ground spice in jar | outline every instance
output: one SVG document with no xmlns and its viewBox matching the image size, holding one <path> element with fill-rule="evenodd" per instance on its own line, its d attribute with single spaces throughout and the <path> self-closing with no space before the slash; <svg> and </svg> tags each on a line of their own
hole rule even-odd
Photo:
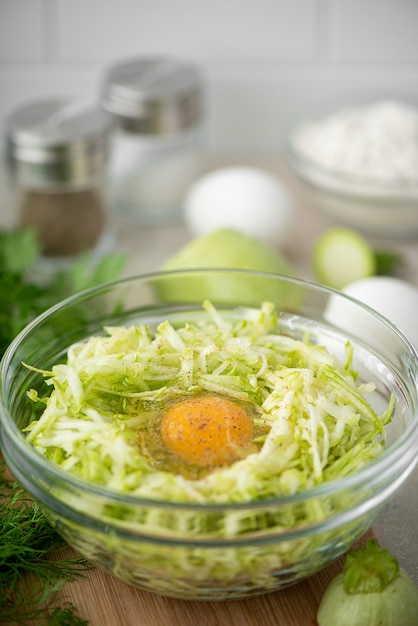
<svg viewBox="0 0 418 626">
<path fill-rule="evenodd" d="M 20 216 L 18 226 L 22 229 L 29 227 L 36 228 L 43 255 L 50 256 L 72 256 L 95 247 L 99 240 L 106 226 L 106 210 L 103 195 L 99 190 L 90 189 L 67 192 L 47 192 L 28 190 L 21 192 L 18 210 Z"/>
<path fill-rule="evenodd" d="M 42 101 L 24 106 L 11 115 L 8 122 L 8 156 L 15 187 L 16 225 L 21 229 L 31 227 L 37 231 L 42 253 L 46 257 L 70 257 L 98 247 L 107 227 L 107 202 L 103 184 L 111 129 L 110 117 L 99 109 L 87 108 L 61 101 Z"/>
</svg>

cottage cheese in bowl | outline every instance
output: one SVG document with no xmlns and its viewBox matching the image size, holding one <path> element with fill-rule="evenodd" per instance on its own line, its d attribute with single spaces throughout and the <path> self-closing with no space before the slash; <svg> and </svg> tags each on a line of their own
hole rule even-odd
<svg viewBox="0 0 418 626">
<path fill-rule="evenodd" d="M 291 161 L 294 168 L 304 181 L 311 185 L 323 209 L 343 222 L 372 234 L 406 235 L 418 232 L 418 107 L 411 103 L 398 99 L 383 99 L 359 105 L 342 106 L 330 114 L 303 121 L 296 126 L 290 136 Z"/>
</svg>

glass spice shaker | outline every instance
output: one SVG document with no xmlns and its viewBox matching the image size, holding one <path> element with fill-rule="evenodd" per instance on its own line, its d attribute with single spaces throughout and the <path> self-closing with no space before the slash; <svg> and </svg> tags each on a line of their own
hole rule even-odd
<svg viewBox="0 0 418 626">
<path fill-rule="evenodd" d="M 193 66 L 162 58 L 135 58 L 113 65 L 106 73 L 102 84 L 101 101 L 103 108 L 113 116 L 114 122 L 109 179 L 110 191 L 109 195 L 110 205 L 115 214 L 130 221 L 151 225 L 178 221 L 181 214 L 181 205 L 187 188 L 200 172 L 200 159 L 203 140 L 202 80 L 197 69 Z"/>
<path fill-rule="evenodd" d="M 50 100 L 30 103 L 14 111 L 6 122 L 6 148 L 17 213 L 17 227 L 21 229 L 32 227 L 37 231 L 43 257 L 58 264 L 85 251 L 94 251 L 98 254 L 105 253 L 111 245 L 111 237 L 107 227 L 107 204 L 105 191 L 105 177 L 111 127 L 111 119 L 100 108 L 90 108 L 61 100 Z"/>
</svg>

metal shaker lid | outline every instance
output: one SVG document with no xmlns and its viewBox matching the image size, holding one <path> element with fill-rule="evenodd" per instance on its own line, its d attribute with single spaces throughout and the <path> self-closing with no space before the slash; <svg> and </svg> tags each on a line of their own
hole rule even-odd
<svg viewBox="0 0 418 626">
<path fill-rule="evenodd" d="M 6 122 L 6 144 L 9 162 L 12 169 L 24 183 L 40 186 L 50 183 L 81 183 L 89 179 L 102 169 L 107 159 L 109 137 L 112 124 L 109 116 L 99 108 L 87 108 L 83 105 L 63 100 L 35 101 L 19 108 L 12 113 Z"/>
<path fill-rule="evenodd" d="M 160 134 L 176 132 L 198 125 L 201 117 L 202 84 L 200 74 L 194 66 L 162 58 L 135 58 L 115 64 L 106 73 L 102 87 L 102 107 L 114 115 L 119 125 L 129 131 L 147 134 Z"/>
</svg>

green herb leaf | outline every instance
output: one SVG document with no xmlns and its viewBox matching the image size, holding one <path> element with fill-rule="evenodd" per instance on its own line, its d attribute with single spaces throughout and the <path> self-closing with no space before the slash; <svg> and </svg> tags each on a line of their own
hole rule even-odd
<svg viewBox="0 0 418 626">
<path fill-rule="evenodd" d="M 347 554 L 346 560 L 344 566 L 344 590 L 349 594 L 381 592 L 397 577 L 399 571 L 399 567 L 397 559 L 391 555 L 389 551 L 379 546 L 377 542 L 369 540 L 364 548 L 360 548 Z"/>
<path fill-rule="evenodd" d="M 75 607 L 70 603 L 66 603 L 63 608 L 55 608 L 49 617 L 47 622 L 49 626 L 84 626 L 88 624 L 88 621 L 81 619 L 77 614 Z"/>
<path fill-rule="evenodd" d="M 5 463 L 1 460 L 0 465 L 0 623 L 22 623 L 26 620 L 37 618 L 44 613 L 54 593 L 61 588 L 63 584 L 84 575 L 90 567 L 87 561 L 80 557 L 61 557 L 60 552 L 67 546 L 62 539 L 49 524 L 37 504 L 24 491 L 16 481 L 7 477 Z"/>
<path fill-rule="evenodd" d="M 36 261 L 40 253 L 39 245 L 35 231 L 31 229 L 19 232 L 9 231 L 4 231 L 0 232 L 0 267 L 3 271 L 15 274 L 29 270 Z"/>
<path fill-rule="evenodd" d="M 59 273 L 49 287 L 52 297 L 58 300 L 64 299 L 67 296 L 115 279 L 119 276 L 125 263 L 125 256 L 116 254 L 103 257 L 96 265 L 92 264 L 88 255 L 82 255 L 73 262 L 66 272 Z"/>
<path fill-rule="evenodd" d="M 67 270 L 57 274 L 45 285 L 30 279 L 28 273 L 39 258 L 39 245 L 35 235 L 31 229 L 19 232 L 9 231 L 0 231 L 0 357 L 17 334 L 34 318 L 61 300 L 80 291 L 106 282 L 110 282 L 118 278 L 126 261 L 123 255 L 108 255 L 101 259 L 97 264 L 93 264 L 90 255 L 82 255 L 74 261 Z"/>
<path fill-rule="evenodd" d="M 376 265 L 376 275 L 392 275 L 403 262 L 403 257 L 401 253 L 395 251 L 374 249 Z"/>
<path fill-rule="evenodd" d="M 11 624 L 22 624 L 29 620 L 41 620 L 51 625 L 63 626 L 68 625 L 80 626 L 88 623 L 79 618 L 71 605 L 52 608 L 53 596 L 65 583 L 83 575 L 88 567 L 87 561 L 78 557 L 64 558 L 59 555 L 66 544 L 52 528 L 37 505 L 22 489 L 17 483 L 7 477 L 5 463 L 0 460 L 0 623 Z M 0 231 L 0 358 L 14 338 L 32 319 L 57 302 L 81 290 L 118 278 L 126 259 L 120 255 L 109 255 L 94 266 L 89 255 L 82 256 L 74 261 L 67 271 L 59 273 L 46 284 L 41 284 L 30 279 L 30 272 L 40 256 L 40 248 L 35 232 L 29 229 L 24 231 Z"/>
</svg>

